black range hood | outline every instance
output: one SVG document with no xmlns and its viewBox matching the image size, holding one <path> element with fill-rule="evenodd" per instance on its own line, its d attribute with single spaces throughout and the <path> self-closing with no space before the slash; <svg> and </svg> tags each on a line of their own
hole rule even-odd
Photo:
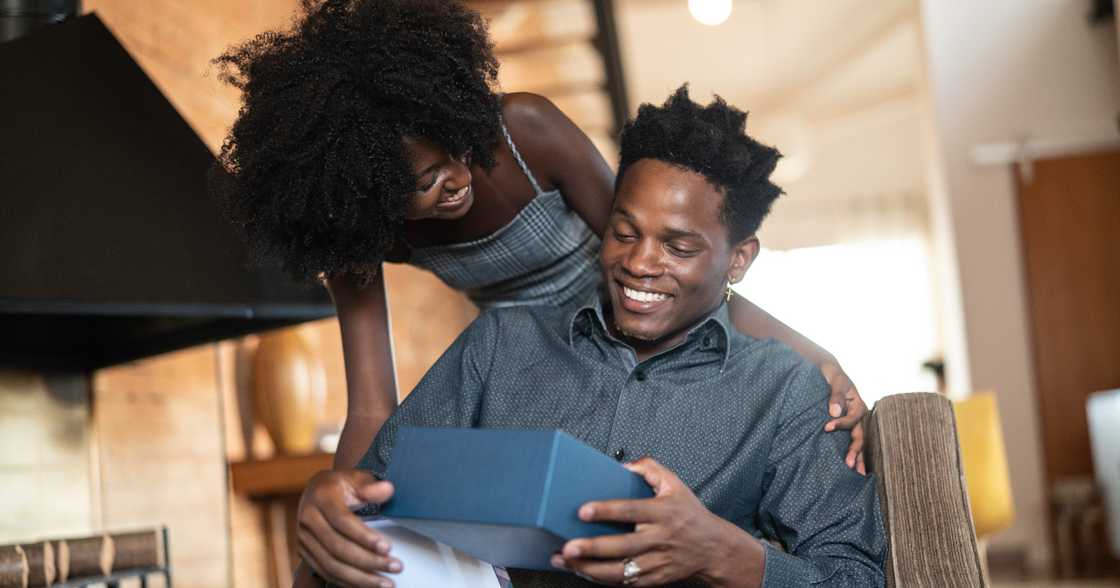
<svg viewBox="0 0 1120 588">
<path fill-rule="evenodd" d="M 324 289 L 295 284 L 276 268 L 250 267 L 244 247 L 206 192 L 205 176 L 214 156 L 95 14 L 52 25 L 0 45 L 0 366 L 50 369 L 89 370 L 202 343 L 329 316 L 334 312 Z"/>
</svg>

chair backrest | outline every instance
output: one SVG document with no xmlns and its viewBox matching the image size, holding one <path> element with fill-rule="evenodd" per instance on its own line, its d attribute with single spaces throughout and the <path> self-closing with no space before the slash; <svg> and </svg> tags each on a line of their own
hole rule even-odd
<svg viewBox="0 0 1120 588">
<path fill-rule="evenodd" d="M 865 458 L 869 472 L 875 475 L 888 539 L 886 570 L 887 586 L 931 586 L 985 587 L 973 521 L 971 517 L 952 403 L 943 396 L 931 393 L 912 393 L 888 396 L 879 400 L 864 422 L 867 435 Z"/>
</svg>

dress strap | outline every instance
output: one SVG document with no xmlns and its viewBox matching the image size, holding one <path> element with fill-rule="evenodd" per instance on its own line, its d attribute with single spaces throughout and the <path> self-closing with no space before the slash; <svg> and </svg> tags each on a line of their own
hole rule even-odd
<svg viewBox="0 0 1120 588">
<path fill-rule="evenodd" d="M 519 166 L 530 182 L 537 196 L 541 195 L 543 191 L 514 143 L 510 134 L 503 120 L 500 120 L 503 134 L 509 147 Z"/>
</svg>

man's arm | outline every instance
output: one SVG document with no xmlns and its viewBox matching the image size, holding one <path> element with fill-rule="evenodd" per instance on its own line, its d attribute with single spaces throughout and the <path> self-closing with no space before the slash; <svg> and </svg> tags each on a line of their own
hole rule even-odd
<svg viewBox="0 0 1120 588">
<path fill-rule="evenodd" d="M 385 423 L 357 467 L 383 477 L 387 467 L 399 426 L 456 427 L 470 427 L 476 424 L 483 393 L 495 352 L 499 325 L 498 313 L 486 312 L 475 319 L 428 371 L 411 393 Z"/>
<path fill-rule="evenodd" d="M 832 586 L 881 586 L 885 583 L 882 568 L 885 555 L 885 540 L 874 480 L 851 471 L 837 458 L 843 455 L 847 445 L 846 435 L 826 434 L 822 427 L 829 417 L 820 401 L 828 396 L 828 386 L 818 371 L 805 364 L 796 367 L 787 385 L 763 486 L 763 495 L 759 508 L 759 526 L 767 534 L 780 539 L 786 552 L 767 545 L 763 586 L 813 585 Z"/>
</svg>

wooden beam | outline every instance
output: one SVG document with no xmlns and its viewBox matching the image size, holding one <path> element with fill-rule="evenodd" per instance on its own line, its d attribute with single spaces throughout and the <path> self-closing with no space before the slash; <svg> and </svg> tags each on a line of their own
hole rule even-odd
<svg viewBox="0 0 1120 588">
<path fill-rule="evenodd" d="M 606 73 L 606 85 L 611 101 L 615 119 L 615 134 L 619 133 L 629 115 L 630 107 L 625 75 L 621 57 L 621 52 L 616 21 L 614 0 L 593 0 L 598 28 L 598 34 L 596 38 L 596 46 L 602 55 Z"/>
</svg>

